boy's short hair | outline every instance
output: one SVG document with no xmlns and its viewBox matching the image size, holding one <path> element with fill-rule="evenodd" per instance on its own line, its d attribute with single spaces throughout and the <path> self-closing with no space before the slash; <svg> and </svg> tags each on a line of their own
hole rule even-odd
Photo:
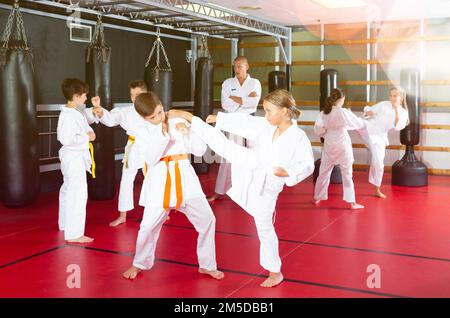
<svg viewBox="0 0 450 318">
<path fill-rule="evenodd" d="M 66 99 L 66 100 L 70 101 L 72 100 L 74 95 L 76 94 L 81 95 L 85 93 L 87 94 L 89 92 L 89 88 L 88 84 L 78 79 L 74 78 L 65 78 L 62 84 L 62 90 L 63 94 Z"/>
<path fill-rule="evenodd" d="M 154 93 L 150 91 L 145 93 L 139 94 L 136 98 L 134 105 L 136 110 L 141 116 L 146 117 L 153 115 L 154 112 L 157 106 L 160 105 L 162 106 L 162 103 L 158 96 Z"/>
<path fill-rule="evenodd" d="M 140 89 L 147 91 L 148 89 L 146 82 L 142 80 L 137 80 L 130 82 L 129 85 L 128 85 L 130 89 L 138 88 L 142 88 Z"/>
</svg>

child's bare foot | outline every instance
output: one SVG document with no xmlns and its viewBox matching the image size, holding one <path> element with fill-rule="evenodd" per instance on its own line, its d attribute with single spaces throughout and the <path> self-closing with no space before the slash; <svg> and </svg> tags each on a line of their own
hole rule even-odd
<svg viewBox="0 0 450 318">
<path fill-rule="evenodd" d="M 379 197 L 380 198 L 385 199 L 387 196 L 386 195 L 382 193 L 379 187 L 377 187 L 375 192 L 375 196 Z"/>
<path fill-rule="evenodd" d="M 205 269 L 199 268 L 199 273 L 204 274 L 210 275 L 212 277 L 218 280 L 224 278 L 224 273 L 220 271 L 217 270 L 213 271 L 209 271 Z"/>
<path fill-rule="evenodd" d="M 214 195 L 207 198 L 208 202 L 212 202 L 216 200 L 222 199 L 223 197 L 223 195 L 217 194 L 218 193 L 214 194 Z"/>
<path fill-rule="evenodd" d="M 126 213 L 122 213 L 121 213 L 119 217 L 113 221 L 108 224 L 110 225 L 108 226 L 115 227 L 121 224 L 126 222 L 126 214 Z M 124 216 L 123 214 L 124 214 L 125 214 Z"/>
<path fill-rule="evenodd" d="M 364 207 L 363 205 L 355 203 L 351 203 L 351 209 L 354 210 L 359 209 L 363 209 Z"/>
<path fill-rule="evenodd" d="M 318 206 L 321 200 L 317 200 L 313 199 L 312 202 L 315 206 Z"/>
<path fill-rule="evenodd" d="M 72 243 L 90 243 L 95 240 L 94 239 L 86 236 L 82 236 L 80 237 L 75 239 L 67 240 L 67 242 Z"/>
<path fill-rule="evenodd" d="M 131 266 L 128 270 L 123 273 L 123 277 L 127 279 L 134 280 L 137 276 L 142 270 L 134 266 Z"/>
<path fill-rule="evenodd" d="M 274 287 L 282 282 L 284 278 L 281 272 L 277 273 L 274 273 L 270 272 L 269 276 L 264 282 L 259 285 L 262 287 L 269 288 Z"/>
</svg>

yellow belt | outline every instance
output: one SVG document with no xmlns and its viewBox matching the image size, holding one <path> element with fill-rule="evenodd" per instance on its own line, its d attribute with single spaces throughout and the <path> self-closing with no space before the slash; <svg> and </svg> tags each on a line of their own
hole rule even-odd
<svg viewBox="0 0 450 318">
<path fill-rule="evenodd" d="M 128 144 L 125 148 L 124 154 L 124 158 L 123 160 L 125 169 L 128 169 L 128 159 L 130 147 L 134 144 L 135 140 L 135 137 L 131 135 L 129 137 L 128 135 L 129 146 Z"/>
<path fill-rule="evenodd" d="M 95 172 L 96 166 L 94 158 L 94 147 L 92 143 L 93 142 L 89 142 L 89 150 L 91 158 L 91 174 L 93 179 L 97 178 L 96 177 Z"/>
</svg>

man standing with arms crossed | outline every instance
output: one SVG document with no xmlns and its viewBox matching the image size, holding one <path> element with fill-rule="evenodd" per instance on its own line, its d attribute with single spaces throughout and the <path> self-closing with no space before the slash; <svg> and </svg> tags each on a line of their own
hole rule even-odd
<svg viewBox="0 0 450 318">
<path fill-rule="evenodd" d="M 243 56 L 239 56 L 234 59 L 233 65 L 235 76 L 224 81 L 222 85 L 221 98 L 221 104 L 224 111 L 228 113 L 240 112 L 241 113 L 252 114 L 256 112 L 261 96 L 261 85 L 258 79 L 249 77 L 251 76 L 248 74 L 249 66 L 247 58 Z M 219 169 L 215 187 L 215 194 L 207 199 L 210 202 L 220 198 L 231 188 L 231 168 L 230 164 L 222 159 Z M 228 138 L 240 145 L 245 145 L 245 141 L 242 137 L 228 134 Z"/>
</svg>

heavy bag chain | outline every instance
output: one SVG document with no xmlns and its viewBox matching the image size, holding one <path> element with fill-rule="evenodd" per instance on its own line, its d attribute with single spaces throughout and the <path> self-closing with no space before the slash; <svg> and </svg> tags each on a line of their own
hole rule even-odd
<svg viewBox="0 0 450 318">
<path fill-rule="evenodd" d="M 2 38 L 2 47 L 0 50 L 0 66 L 6 65 L 8 50 L 20 50 L 27 51 L 31 54 L 31 50 L 28 46 L 26 34 L 24 25 L 21 13 L 20 13 L 18 0 L 16 0 L 9 16 L 7 22 Z M 14 30 L 14 26 L 17 32 L 17 41 L 21 41 L 13 46 L 8 45 Z"/>
<path fill-rule="evenodd" d="M 157 28 L 157 38 L 153 44 L 152 48 L 144 68 L 147 68 L 150 63 L 153 54 L 156 47 L 156 65 L 151 69 L 155 70 L 155 81 L 158 82 L 159 80 L 159 72 L 160 70 L 167 71 L 171 71 L 171 67 L 162 42 L 160 38 L 160 30 L 161 29 Z M 162 51 L 167 67 L 168 68 L 160 68 L 160 51 Z"/>
<path fill-rule="evenodd" d="M 108 62 L 107 61 L 108 55 L 111 49 L 106 43 L 105 40 L 104 32 L 104 28 L 103 24 L 101 20 L 101 16 L 99 14 L 98 19 L 95 28 L 93 38 L 91 42 L 88 47 L 87 58 L 87 60 L 88 64 L 90 60 L 91 50 L 96 49 L 98 50 L 97 55 L 98 60 L 100 60 L 104 63 Z"/>
</svg>

